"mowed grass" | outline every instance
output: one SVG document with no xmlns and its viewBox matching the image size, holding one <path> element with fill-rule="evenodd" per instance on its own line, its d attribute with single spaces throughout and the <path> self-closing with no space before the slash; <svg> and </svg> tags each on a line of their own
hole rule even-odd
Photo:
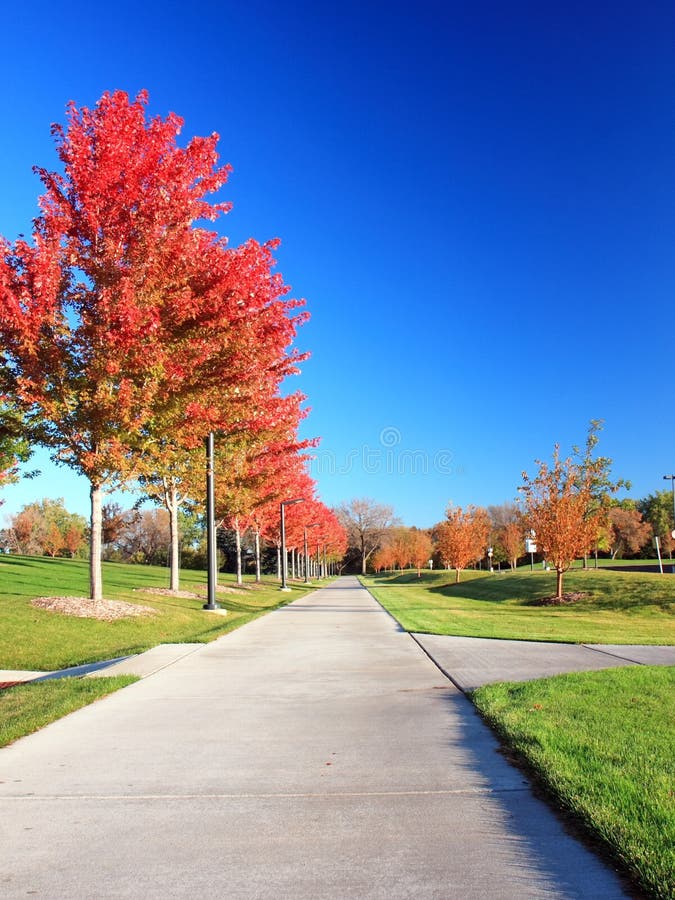
<svg viewBox="0 0 675 900">
<path fill-rule="evenodd" d="M 34 597 L 73 596 L 86 597 L 88 593 L 88 566 L 85 561 L 11 556 L 0 557 L 0 669 L 20 669 L 50 671 L 84 663 L 137 653 L 161 643 L 207 642 L 267 612 L 302 596 L 310 589 L 299 583 L 290 583 L 291 593 L 281 593 L 275 580 L 267 580 L 259 588 L 247 579 L 246 587 L 234 593 L 218 593 L 217 602 L 229 612 L 226 616 L 202 610 L 205 599 L 160 596 L 142 592 L 145 587 L 166 588 L 169 582 L 166 569 L 158 567 L 103 563 L 104 598 L 151 607 L 156 614 L 131 617 L 109 622 L 60 614 L 35 608 L 29 603 Z M 203 572 L 184 570 L 181 574 L 181 590 L 206 593 L 206 576 Z M 220 574 L 220 584 L 234 589 L 234 577 Z"/>
<path fill-rule="evenodd" d="M 20 738 L 34 732 L 59 718 L 138 680 L 135 676 L 117 676 L 86 679 L 64 678 L 19 685 L 0 691 L 0 748 Z"/>
<path fill-rule="evenodd" d="M 532 601 L 555 593 L 555 573 L 520 569 L 513 573 L 493 574 L 477 571 L 463 571 L 459 585 L 454 583 L 455 572 L 423 572 L 421 579 L 412 571 L 391 575 L 369 576 L 361 581 L 407 631 L 473 637 L 585 643 L 647 644 L 675 644 L 675 620 L 673 602 L 675 595 L 675 576 L 645 573 L 573 569 L 565 575 L 564 591 L 585 592 L 585 598 L 573 604 L 558 606 L 534 606 Z"/>
<path fill-rule="evenodd" d="M 526 683 L 490 685 L 479 689 L 471 697 L 482 714 L 560 803 L 604 843 L 644 889 L 653 897 L 671 900 L 675 895 L 675 724 L 674 719 L 675 667 L 634 667 L 565 675 Z"/>
</svg>

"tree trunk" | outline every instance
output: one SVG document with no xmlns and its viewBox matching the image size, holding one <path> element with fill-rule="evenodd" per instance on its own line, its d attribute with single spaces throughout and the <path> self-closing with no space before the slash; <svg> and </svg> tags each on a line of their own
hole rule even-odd
<svg viewBox="0 0 675 900">
<path fill-rule="evenodd" d="M 456 578 L 455 583 L 459 583 L 460 581 L 460 569 L 458 568 L 456 568 Z"/>
<path fill-rule="evenodd" d="M 366 568 L 367 558 L 365 550 L 362 553 L 362 570 L 361 574 L 365 576 L 366 574 Z"/>
<path fill-rule="evenodd" d="M 259 529 L 256 529 L 255 534 L 255 579 L 256 583 L 260 583 L 261 579 L 261 565 L 260 542 L 260 534 Z"/>
<path fill-rule="evenodd" d="M 176 593 L 179 589 L 179 540 L 178 517 L 178 494 L 175 484 L 165 485 L 165 504 L 169 513 L 170 547 L 170 590 Z"/>
<path fill-rule="evenodd" d="M 280 544 L 277 544 L 277 580 L 280 581 L 282 580 L 281 567 L 281 549 Z"/>
<path fill-rule="evenodd" d="M 563 577 L 564 573 L 563 570 L 557 569 L 556 572 L 557 583 L 556 586 L 556 598 L 562 598 Z"/>
<path fill-rule="evenodd" d="M 91 507 L 90 530 L 90 599 L 95 601 L 103 599 L 102 584 L 102 567 L 101 563 L 102 543 L 102 489 L 100 485 L 91 483 L 90 490 Z"/>
<path fill-rule="evenodd" d="M 243 583 L 242 574 L 242 565 L 241 542 L 241 534 L 239 526 L 237 521 L 234 529 L 235 533 L 236 551 L 236 582 L 239 586 Z"/>
</svg>

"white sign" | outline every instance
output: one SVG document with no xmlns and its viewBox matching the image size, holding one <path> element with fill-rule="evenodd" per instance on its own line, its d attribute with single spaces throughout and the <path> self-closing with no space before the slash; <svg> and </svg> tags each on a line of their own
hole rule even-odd
<svg viewBox="0 0 675 900">
<path fill-rule="evenodd" d="M 535 541 L 530 539 L 526 539 L 525 543 L 525 547 L 526 553 L 537 553 L 537 545 Z"/>
</svg>

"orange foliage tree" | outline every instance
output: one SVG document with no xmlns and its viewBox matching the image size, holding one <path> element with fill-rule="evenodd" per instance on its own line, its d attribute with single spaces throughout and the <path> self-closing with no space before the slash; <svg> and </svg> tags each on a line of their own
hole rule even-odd
<svg viewBox="0 0 675 900">
<path fill-rule="evenodd" d="M 523 471 L 523 485 L 520 489 L 523 499 L 528 526 L 535 531 L 538 548 L 553 565 L 556 571 L 556 598 L 561 599 L 563 595 L 563 577 L 574 559 L 589 554 L 601 530 L 607 523 L 607 508 L 610 495 L 625 483 L 620 481 L 614 484 L 609 479 L 610 460 L 603 457 L 593 458 L 592 453 L 596 443 L 599 423 L 592 421 L 587 441 L 585 455 L 581 458 L 577 449 L 574 456 L 561 460 L 559 446 L 555 444 L 552 464 L 537 460 L 538 472 L 532 479 Z"/>
<path fill-rule="evenodd" d="M 394 567 L 398 567 L 401 571 L 407 568 L 412 560 L 412 546 L 410 529 L 403 526 L 396 526 L 388 530 L 383 540 L 384 543 L 389 549 Z"/>
<path fill-rule="evenodd" d="M 428 564 L 432 551 L 432 543 L 431 538 L 427 532 L 413 528 L 410 533 L 410 559 L 417 569 L 418 578 L 421 578 L 421 568 Z"/>
<path fill-rule="evenodd" d="M 460 581 L 460 573 L 469 563 L 482 557 L 487 547 L 490 530 L 490 520 L 486 509 L 469 505 L 464 510 L 460 507 L 448 507 L 446 514 L 447 518 L 438 528 L 438 550 L 445 565 L 453 567 L 456 572 L 456 582 Z"/>
<path fill-rule="evenodd" d="M 523 527 L 521 523 L 513 521 L 503 526 L 498 533 L 498 540 L 507 556 L 512 569 L 516 569 L 517 559 L 524 553 L 524 544 Z"/>
</svg>

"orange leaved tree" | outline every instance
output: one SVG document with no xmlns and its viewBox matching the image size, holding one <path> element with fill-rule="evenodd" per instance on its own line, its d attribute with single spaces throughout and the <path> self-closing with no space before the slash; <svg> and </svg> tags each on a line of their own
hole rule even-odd
<svg viewBox="0 0 675 900">
<path fill-rule="evenodd" d="M 498 533 L 498 540 L 503 548 L 509 561 L 512 570 L 516 569 L 518 557 L 522 555 L 524 551 L 524 529 L 522 524 L 517 521 L 511 521 L 504 525 Z"/>
<path fill-rule="evenodd" d="M 528 526 L 535 531 L 538 548 L 556 570 L 556 598 L 561 599 L 563 595 L 563 577 L 574 559 L 589 553 L 607 519 L 607 508 L 610 494 L 615 492 L 624 482 L 612 483 L 609 478 L 610 460 L 604 457 L 593 458 L 592 451 L 597 441 L 598 422 L 591 422 L 584 457 L 576 449 L 573 457 L 560 459 L 559 445 L 555 444 L 552 464 L 537 460 L 538 472 L 532 479 L 523 471 L 524 485 L 519 489 L 522 493 Z"/>
<path fill-rule="evenodd" d="M 454 568 L 456 572 L 456 582 L 460 581 L 460 572 L 470 563 L 482 557 L 487 547 L 490 530 L 490 520 L 486 509 L 469 505 L 464 510 L 460 507 L 448 507 L 446 514 L 447 518 L 438 528 L 438 550 L 445 565 Z"/>
</svg>

